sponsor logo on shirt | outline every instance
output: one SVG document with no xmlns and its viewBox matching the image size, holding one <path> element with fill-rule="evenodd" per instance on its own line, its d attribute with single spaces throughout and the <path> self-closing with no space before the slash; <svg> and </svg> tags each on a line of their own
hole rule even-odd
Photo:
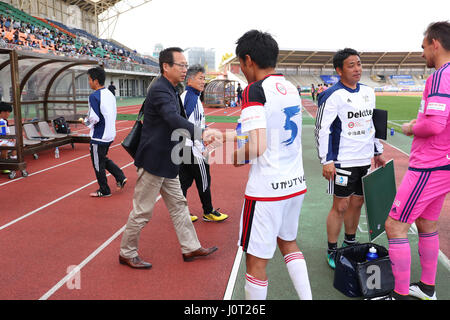
<svg viewBox="0 0 450 320">
<path fill-rule="evenodd" d="M 348 119 L 357 118 L 365 117 L 368 116 L 372 116 L 373 112 L 373 110 L 371 109 L 367 109 L 365 110 L 361 110 L 356 112 L 348 111 L 347 115 Z"/>
<path fill-rule="evenodd" d="M 428 110 L 432 110 L 445 111 L 446 105 L 447 104 L 441 103 L 429 102 L 427 108 Z"/>
<path fill-rule="evenodd" d="M 277 182 L 272 182 L 271 185 L 273 190 L 282 189 L 287 189 L 292 187 L 295 186 L 303 184 L 305 182 L 305 178 L 304 176 L 300 176 L 289 180 Z"/>
<path fill-rule="evenodd" d="M 424 111 L 425 106 L 425 102 L 422 98 L 421 102 L 418 112 L 421 113 L 425 112 Z"/>
<path fill-rule="evenodd" d="M 276 87 L 279 92 L 284 95 L 288 94 L 287 93 L 287 91 L 283 84 L 279 83 L 276 83 Z"/>
</svg>

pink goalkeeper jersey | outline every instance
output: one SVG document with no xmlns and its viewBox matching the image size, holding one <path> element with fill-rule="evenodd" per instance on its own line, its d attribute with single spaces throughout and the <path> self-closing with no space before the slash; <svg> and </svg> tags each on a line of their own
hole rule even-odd
<svg viewBox="0 0 450 320">
<path fill-rule="evenodd" d="M 424 120 L 427 115 L 435 115 L 440 116 L 442 124 L 446 123 L 445 129 L 439 134 L 425 138 L 414 136 L 412 144 L 409 165 L 413 168 L 419 168 L 423 169 L 434 168 L 447 165 L 450 165 L 450 73 L 450 61 L 438 69 L 427 79 L 423 96 L 419 110 L 417 119 L 417 123 Z"/>
</svg>

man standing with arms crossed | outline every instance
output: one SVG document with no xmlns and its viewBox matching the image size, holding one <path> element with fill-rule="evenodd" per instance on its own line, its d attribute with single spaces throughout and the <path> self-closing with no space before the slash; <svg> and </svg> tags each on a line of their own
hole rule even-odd
<svg viewBox="0 0 450 320">
<path fill-rule="evenodd" d="M 328 242 L 327 261 L 330 267 L 334 270 L 338 236 L 344 223 L 345 229 L 345 238 L 343 246 L 351 245 L 356 243 L 356 232 L 364 200 L 362 186 L 362 177 L 368 173 L 371 166 L 371 159 L 374 158 L 375 167 L 384 166 L 385 161 L 381 154 L 384 150 L 382 145 L 375 137 L 375 130 L 372 120 L 373 109 L 375 108 L 375 94 L 373 89 L 359 83 L 362 72 L 362 66 L 358 52 L 349 48 L 337 52 L 333 59 L 334 68 L 340 77 L 340 81 L 319 95 L 318 100 L 318 111 L 315 127 L 316 144 L 320 161 L 323 166 L 323 177 L 329 181 L 328 193 L 333 194 L 333 204 L 327 218 L 327 234 Z"/>
<path fill-rule="evenodd" d="M 306 190 L 305 178 L 303 169 L 301 135 L 302 121 L 302 106 L 300 97 L 294 85 L 285 79 L 282 74 L 274 74 L 279 50 L 277 43 L 270 34 L 251 29 L 237 41 L 236 54 L 239 58 L 241 68 L 249 84 L 244 91 L 240 118 L 243 132 L 247 133 L 250 141 L 232 154 L 235 167 L 244 164 L 246 159 L 252 161 L 245 193 L 245 201 L 242 212 L 240 228 L 240 239 L 239 243 L 246 255 L 245 297 L 249 300 L 257 300 L 266 299 L 268 283 L 266 268 L 268 261 L 272 258 L 277 246 L 283 255 L 289 274 L 300 299 L 305 300 L 312 299 L 311 291 L 305 259 L 296 242 L 300 212 Z M 223 135 L 225 140 L 233 141 L 236 136 L 236 132 L 227 132 Z"/>
<path fill-rule="evenodd" d="M 119 257 L 119 262 L 130 267 L 140 269 L 148 269 L 152 267 L 151 263 L 142 260 L 138 254 L 138 243 L 141 230 L 151 218 L 158 194 L 162 197 L 168 209 L 181 247 L 183 261 L 191 261 L 196 258 L 206 256 L 216 251 L 218 247 L 203 248 L 200 244 L 194 227 L 190 218 L 186 199 L 183 195 L 178 177 L 179 165 L 175 161 L 174 148 L 181 142 L 173 139 L 174 131 L 178 129 L 184 129 L 184 134 L 188 135 L 191 140 L 202 138 L 209 142 L 208 134 L 213 131 L 204 131 L 187 120 L 182 103 L 176 89 L 177 85 L 184 80 L 188 66 L 182 48 L 172 47 L 161 51 L 159 58 L 160 71 L 162 75 L 153 83 L 148 92 L 144 107 L 144 120 L 140 142 L 136 153 L 135 164 L 137 168 L 137 180 L 133 200 L 133 209 L 130 214 L 121 241 Z"/>
<path fill-rule="evenodd" d="M 450 40 L 450 22 L 431 23 L 425 32 L 422 45 L 424 57 L 428 67 L 437 69 L 427 80 L 417 118 L 402 126 L 403 133 L 407 135 L 414 135 L 411 150 L 408 169 L 399 188 L 388 218 L 385 223 L 386 231 L 389 242 L 389 255 L 392 262 L 392 269 L 395 279 L 395 287 L 393 292 L 382 299 L 391 300 L 407 299 L 408 294 L 426 300 L 436 300 L 435 283 L 439 251 L 438 221 L 445 197 L 450 191 Z M 420 282 L 410 284 L 411 253 L 407 235 L 410 225 L 415 222 L 419 235 L 418 248 L 422 270 Z"/>
</svg>

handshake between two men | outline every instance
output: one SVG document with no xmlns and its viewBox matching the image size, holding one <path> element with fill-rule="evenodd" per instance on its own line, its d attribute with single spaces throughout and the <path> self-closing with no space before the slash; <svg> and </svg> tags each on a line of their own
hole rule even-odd
<svg viewBox="0 0 450 320">
<path fill-rule="evenodd" d="M 233 150 L 231 157 L 232 164 L 237 167 L 250 162 L 248 161 L 255 159 L 264 153 L 267 146 L 266 129 L 259 129 L 251 130 L 248 134 L 248 141 L 246 138 L 242 147 Z M 227 130 L 223 132 L 216 129 L 207 128 L 207 129 L 203 131 L 202 138 L 206 147 L 203 155 L 206 156 L 210 154 L 214 150 L 222 145 L 226 142 L 235 142 L 238 138 L 235 130 Z"/>
</svg>

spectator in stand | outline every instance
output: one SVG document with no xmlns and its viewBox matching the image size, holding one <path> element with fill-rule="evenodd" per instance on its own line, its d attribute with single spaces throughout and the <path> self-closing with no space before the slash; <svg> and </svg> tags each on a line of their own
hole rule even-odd
<svg viewBox="0 0 450 320">
<path fill-rule="evenodd" d="M 11 23 L 11 19 L 9 18 L 7 18 L 4 24 L 4 28 L 5 27 L 7 31 L 10 31 Z"/>
</svg>

